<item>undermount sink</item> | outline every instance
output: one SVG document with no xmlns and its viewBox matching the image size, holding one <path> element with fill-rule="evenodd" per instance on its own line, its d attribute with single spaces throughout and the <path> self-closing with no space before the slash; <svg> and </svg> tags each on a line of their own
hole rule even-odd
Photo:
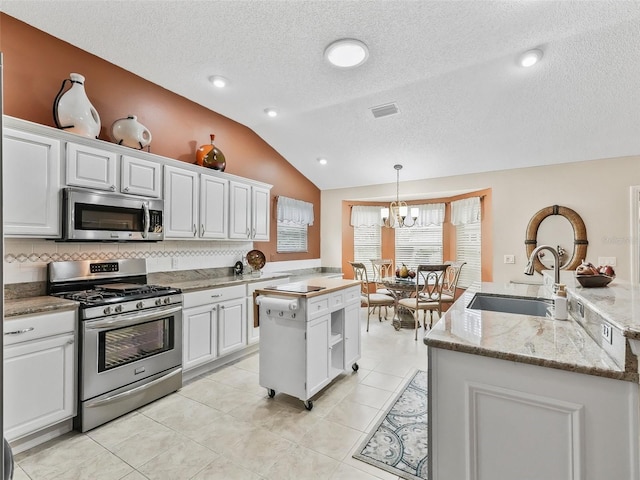
<svg viewBox="0 0 640 480">
<path fill-rule="evenodd" d="M 476 293 L 467 308 L 507 313 L 537 316 L 546 316 L 550 315 L 553 304 L 553 300 L 537 298 L 527 298 L 503 295 Z"/>
</svg>

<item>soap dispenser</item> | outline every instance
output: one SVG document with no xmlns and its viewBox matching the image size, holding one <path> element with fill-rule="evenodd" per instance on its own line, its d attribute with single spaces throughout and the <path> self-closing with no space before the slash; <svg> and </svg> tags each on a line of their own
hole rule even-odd
<svg viewBox="0 0 640 480">
<path fill-rule="evenodd" d="M 557 290 L 553 296 L 554 304 L 554 318 L 558 320 L 568 320 L 567 301 L 567 296 L 564 284 L 557 284 Z"/>
</svg>

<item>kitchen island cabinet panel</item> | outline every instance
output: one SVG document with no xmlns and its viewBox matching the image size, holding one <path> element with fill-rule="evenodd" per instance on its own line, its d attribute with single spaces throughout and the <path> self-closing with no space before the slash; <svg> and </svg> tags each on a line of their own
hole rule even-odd
<svg viewBox="0 0 640 480">
<path fill-rule="evenodd" d="M 4 199 L 4 231 L 7 236 L 59 238 L 61 234 L 60 210 L 61 166 L 60 160 L 61 144 L 59 140 L 28 132 L 5 128 L 3 134 L 3 177 Z"/>
</svg>

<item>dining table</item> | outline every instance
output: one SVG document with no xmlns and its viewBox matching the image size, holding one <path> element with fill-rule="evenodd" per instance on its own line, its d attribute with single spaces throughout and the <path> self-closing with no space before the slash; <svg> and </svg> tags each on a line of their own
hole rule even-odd
<svg viewBox="0 0 640 480">
<path fill-rule="evenodd" d="M 409 310 L 399 307 L 398 303 L 400 299 L 411 297 L 416 291 L 416 286 L 417 278 L 383 277 L 381 281 L 385 288 L 390 292 L 394 299 L 394 316 L 392 322 L 393 327 L 397 330 L 401 328 L 406 328 L 415 329 L 415 320 L 413 315 Z"/>
<path fill-rule="evenodd" d="M 380 281 L 393 297 L 395 302 L 394 307 L 394 315 L 392 323 L 397 332 L 401 328 L 415 329 L 415 319 L 413 314 L 406 308 L 399 307 L 398 303 L 401 299 L 415 296 L 416 290 L 416 283 L 421 282 L 419 286 L 423 287 L 425 278 L 421 276 L 401 278 L 403 277 L 393 276 L 395 277 L 383 277 Z M 443 265 L 434 265 L 434 267 L 440 267 Z"/>
</svg>

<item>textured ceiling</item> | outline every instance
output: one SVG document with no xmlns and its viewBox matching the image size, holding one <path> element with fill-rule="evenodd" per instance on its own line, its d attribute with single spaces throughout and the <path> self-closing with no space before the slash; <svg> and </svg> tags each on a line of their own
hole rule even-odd
<svg viewBox="0 0 640 480">
<path fill-rule="evenodd" d="M 83 0 L 55 1 L 1 0 L 2 11 L 251 128 L 321 189 L 326 189 L 395 182 L 394 163 L 404 164 L 400 181 L 540 165 L 640 154 L 640 1 L 483 1 L 321 0 L 145 1 Z M 341 70 L 330 66 L 323 60 L 323 51 L 331 41 L 347 37 L 360 39 L 370 47 L 370 58 L 360 68 Z M 536 47 L 544 49 L 543 62 L 529 69 L 519 68 L 514 61 L 522 51 Z M 395 101 L 401 113 L 375 120 L 369 108 Z M 214 89 L 206 79 L 215 73 L 229 79 L 228 89 Z M 277 107 L 281 113 L 275 120 L 265 116 L 264 108 Z M 321 167 L 316 158 L 327 157 L 329 164 Z"/>
</svg>

